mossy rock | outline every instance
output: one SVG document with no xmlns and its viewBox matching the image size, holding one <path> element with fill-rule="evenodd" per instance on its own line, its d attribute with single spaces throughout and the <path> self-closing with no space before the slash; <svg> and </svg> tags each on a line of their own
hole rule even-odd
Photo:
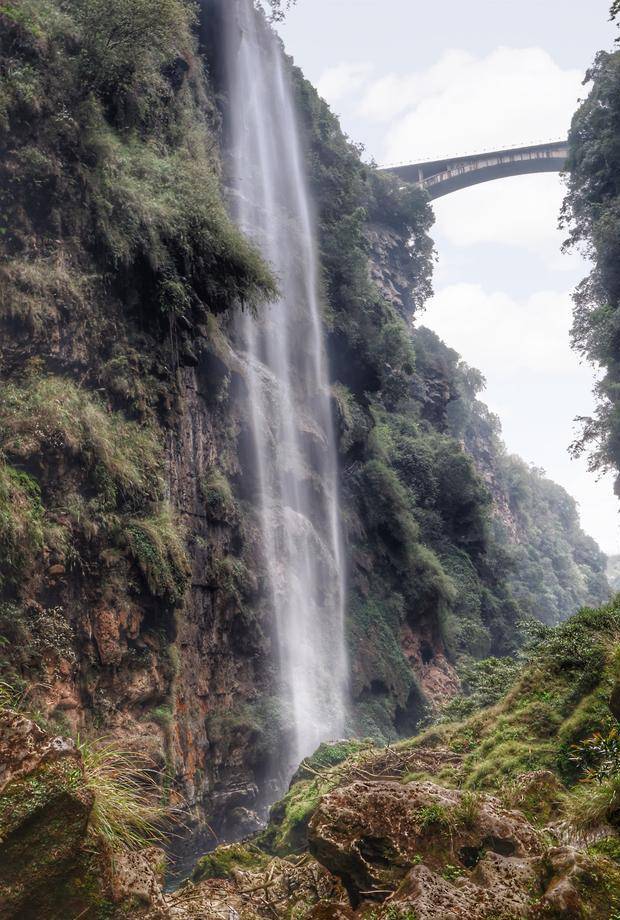
<svg viewBox="0 0 620 920">
<path fill-rule="evenodd" d="M 43 763 L 37 770 L 23 778 L 10 783 L 0 798 L 0 889 L 7 907 L 15 910 L 26 904 L 41 890 L 53 887 L 55 882 L 75 866 L 85 834 L 92 803 L 92 794 L 83 786 L 80 770 L 75 758 L 67 757 L 57 763 Z"/>
<path fill-rule="evenodd" d="M 373 741 L 367 740 L 346 739 L 334 742 L 323 742 L 313 754 L 302 761 L 291 781 L 291 787 L 301 780 L 311 779 L 318 773 L 342 763 L 351 756 L 372 747 Z"/>
<path fill-rule="evenodd" d="M 85 781 L 81 758 L 71 741 L 47 735 L 28 719 L 7 710 L 0 710 L 0 761 L 4 770 L 0 785 L 0 920 L 18 917 L 24 920 L 64 920 L 69 916 L 79 916 L 86 920 L 100 920 L 111 915 L 114 909 L 107 897 L 109 861 L 88 834 L 88 825 L 94 796 Z"/>
<path fill-rule="evenodd" d="M 269 857 L 255 846 L 237 843 L 232 845 L 221 846 L 212 852 L 205 855 L 197 863 L 192 874 L 192 881 L 199 882 L 211 879 L 230 879 L 234 870 L 252 871 L 262 869 L 269 861 Z"/>
</svg>

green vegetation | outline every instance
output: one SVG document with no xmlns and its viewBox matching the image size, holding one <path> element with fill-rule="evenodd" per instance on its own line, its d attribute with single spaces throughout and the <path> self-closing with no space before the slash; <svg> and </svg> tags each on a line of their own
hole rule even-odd
<svg viewBox="0 0 620 920">
<path fill-rule="evenodd" d="M 5 464 L 0 466 L 0 589 L 9 583 L 19 581 L 25 571 L 32 566 L 43 546 L 44 540 L 43 511 L 39 486 L 35 479 L 26 473 Z"/>
<path fill-rule="evenodd" d="M 189 575 L 189 565 L 183 540 L 168 505 L 164 503 L 158 512 L 146 518 L 134 518 L 127 525 L 126 536 L 129 548 L 143 575 L 149 589 L 153 595 L 164 598 L 174 605 L 180 604 L 184 597 Z"/>
<path fill-rule="evenodd" d="M 588 451 L 592 470 L 620 469 L 620 351 L 618 335 L 618 313 L 620 309 L 620 276 L 617 269 L 620 244 L 618 233 L 620 192 L 618 181 L 620 174 L 620 154 L 617 143 L 617 124 L 620 111 L 620 51 L 600 52 L 586 78 L 591 90 L 574 117 L 569 137 L 568 190 L 563 213 L 564 223 L 570 234 L 568 244 L 581 249 L 593 260 L 592 273 L 577 287 L 572 335 L 574 345 L 582 355 L 602 368 L 604 373 L 596 388 L 598 403 L 595 416 L 584 420 L 582 436 L 574 445 L 576 453 Z M 613 5 L 612 16 L 618 16 L 617 4 Z"/>
<path fill-rule="evenodd" d="M 205 473 L 200 483 L 201 490 L 209 516 L 213 521 L 229 522 L 234 521 L 237 510 L 236 505 L 229 482 L 223 473 L 219 469 L 213 468 Z"/>
<path fill-rule="evenodd" d="M 232 844 L 226 846 L 222 846 L 198 860 L 192 874 L 192 881 L 198 882 L 210 879 L 225 879 L 230 877 L 233 869 L 250 870 L 263 868 L 269 860 L 265 853 L 252 844 Z"/>
<path fill-rule="evenodd" d="M 182 536 L 163 497 L 163 455 L 153 430 L 125 419 L 120 413 L 110 412 L 97 397 L 63 377 L 30 375 L 20 383 L 3 384 L 0 411 L 0 457 L 32 470 L 35 476 L 0 461 L 0 543 L 4 578 L 17 584 L 45 547 L 56 549 L 72 565 L 93 555 L 94 546 L 104 555 L 108 566 L 115 560 L 111 547 L 125 547 L 141 572 L 149 591 L 174 605 L 183 598 L 188 576 L 188 565 Z M 54 472 L 65 468 L 65 475 L 59 483 Z"/>
<path fill-rule="evenodd" d="M 334 393 L 343 479 L 341 496 L 352 559 L 348 627 L 355 705 L 352 732 L 386 741 L 412 733 L 429 714 L 418 674 L 439 655 L 447 657 L 462 669 L 470 699 L 460 702 L 462 714 L 488 702 L 491 674 L 475 700 L 467 684 L 473 659 L 514 655 L 522 641 L 518 623 L 532 617 L 554 625 L 584 604 L 602 604 L 609 596 L 603 555 L 580 529 L 575 504 L 563 490 L 504 451 L 498 422 L 477 398 L 485 380 L 428 330 L 410 326 L 429 294 L 433 249 L 428 234 L 433 218 L 424 195 L 368 168 L 313 88 L 295 71 L 298 100 L 310 153 L 308 161 L 313 193 L 318 205 L 320 246 L 327 306 L 328 349 L 333 357 Z M 486 665 L 496 669 L 499 690 L 502 664 Z M 412 635 L 418 638 L 419 652 L 413 652 Z"/>
<path fill-rule="evenodd" d="M 425 835 L 447 835 L 476 826 L 483 791 L 498 795 L 507 807 L 522 810 L 538 827 L 560 820 L 575 837 L 606 827 L 620 828 L 620 762 L 617 723 L 608 707 L 612 689 L 620 680 L 620 597 L 601 609 L 583 609 L 569 621 L 554 628 L 542 629 L 514 681 L 506 677 L 508 689 L 496 703 L 486 706 L 462 721 L 438 725 L 415 737 L 384 748 L 366 744 L 351 748 L 345 758 L 324 756 L 312 771 L 300 770 L 284 799 L 273 807 L 268 828 L 257 841 L 262 848 L 281 855 L 302 850 L 306 845 L 306 829 L 322 795 L 353 781 L 401 777 L 403 783 L 426 780 L 465 791 L 456 807 L 433 801 L 418 810 L 417 823 Z M 456 762 L 428 773 L 411 770 L 410 766 L 437 750 L 440 755 L 447 750 L 457 755 Z M 614 831 L 593 844 L 592 854 L 619 860 L 620 848 Z M 458 878 L 452 866 L 446 865 L 444 878 Z"/>
<path fill-rule="evenodd" d="M 144 759 L 133 753 L 121 751 L 114 744 L 92 744 L 83 740 L 77 745 L 83 761 L 85 785 L 95 796 L 89 818 L 89 830 L 94 837 L 112 850 L 142 849 L 161 837 L 161 824 L 167 813 L 166 809 L 158 804 L 159 788 L 152 770 L 148 769 Z"/>
<path fill-rule="evenodd" d="M 620 623 L 620 597 L 608 605 L 597 610 L 585 608 L 569 621 L 543 633 L 509 693 L 493 706 L 481 710 L 461 724 L 441 726 L 438 730 L 443 742 L 464 756 L 457 778 L 458 783 L 473 789 L 501 789 L 504 784 L 529 771 L 545 769 L 555 771 L 563 783 L 571 785 L 578 780 L 588 780 L 594 789 L 597 777 L 608 768 L 613 775 L 614 767 L 604 767 L 615 736 L 608 734 L 616 722 L 608 709 L 611 691 L 618 676 L 617 630 Z"/>
<path fill-rule="evenodd" d="M 7 146 L 0 211 L 4 216 L 7 247 L 34 227 L 23 225 L 24 215 L 37 215 L 36 229 L 46 240 L 47 260 L 58 245 L 59 228 L 70 239 L 78 231 L 99 270 L 119 273 L 134 286 L 135 294 L 151 307 L 150 327 L 167 331 L 169 315 L 189 328 L 211 310 L 227 309 L 235 300 L 252 308 L 274 292 L 274 282 L 262 261 L 228 218 L 219 187 L 219 169 L 212 129 L 215 114 L 207 102 L 201 65 L 195 55 L 194 6 L 184 0 L 114 0 L 110 2 L 14 0 L 11 15 L 0 13 L 3 21 L 0 76 L 0 133 Z M 62 109 L 67 115 L 61 120 L 54 114 Z M 18 211 L 20 200 L 28 206 Z M 62 211 L 63 227 L 57 226 Z"/>
</svg>

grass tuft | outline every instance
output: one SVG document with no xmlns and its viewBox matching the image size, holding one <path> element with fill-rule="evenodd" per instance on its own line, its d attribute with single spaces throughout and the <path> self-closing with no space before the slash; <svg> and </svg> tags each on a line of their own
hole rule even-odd
<svg viewBox="0 0 620 920">
<path fill-rule="evenodd" d="M 95 796 L 89 822 L 89 832 L 114 852 L 124 849 L 138 850 L 150 845 L 162 837 L 162 826 L 168 814 L 167 809 L 158 803 L 159 789 L 155 774 L 148 766 L 142 757 L 132 752 L 123 751 L 113 744 L 102 744 L 79 740 L 77 745 L 83 760 L 86 784 Z"/>
</svg>

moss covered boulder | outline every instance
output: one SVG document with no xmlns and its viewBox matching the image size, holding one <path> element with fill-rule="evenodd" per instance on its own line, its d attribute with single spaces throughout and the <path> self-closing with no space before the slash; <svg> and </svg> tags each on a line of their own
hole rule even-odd
<svg viewBox="0 0 620 920">
<path fill-rule="evenodd" d="M 0 917 L 29 916 L 55 917 L 64 900 L 69 907 L 74 900 L 65 888 L 65 882 L 79 874 L 85 884 L 89 872 L 83 849 L 93 797 L 84 780 L 81 759 L 72 742 L 61 738 L 51 738 L 33 722 L 11 711 L 0 711 Z M 75 904 L 84 903 L 84 898 L 76 897 Z"/>
</svg>

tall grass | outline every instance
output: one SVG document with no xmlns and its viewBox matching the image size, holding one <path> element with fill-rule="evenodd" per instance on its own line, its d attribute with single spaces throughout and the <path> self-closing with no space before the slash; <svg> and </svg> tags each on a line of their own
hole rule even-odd
<svg viewBox="0 0 620 920">
<path fill-rule="evenodd" d="M 162 837 L 162 828 L 169 811 L 158 802 L 160 791 L 157 781 L 157 775 L 140 755 L 120 750 L 116 745 L 78 740 L 78 748 L 83 760 L 86 784 L 95 796 L 89 822 L 89 832 L 112 851 L 125 849 L 138 850 L 150 845 Z"/>
</svg>

